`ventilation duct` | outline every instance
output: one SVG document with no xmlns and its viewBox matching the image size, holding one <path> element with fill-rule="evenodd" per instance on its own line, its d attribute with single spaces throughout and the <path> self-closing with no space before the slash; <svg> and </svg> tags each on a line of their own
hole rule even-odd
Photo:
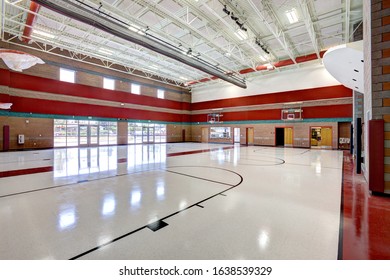
<svg viewBox="0 0 390 280">
<path fill-rule="evenodd" d="M 113 35 L 142 46 L 146 48 L 171 58 L 233 84 L 242 88 L 247 88 L 244 80 L 231 74 L 227 74 L 222 70 L 198 57 L 190 56 L 185 53 L 180 49 L 166 42 L 157 39 L 157 38 L 145 33 L 139 34 L 140 32 L 129 30 L 130 25 L 98 10 L 80 1 L 73 2 L 68 0 L 53 0 L 49 1 L 43 0 L 35 0 L 33 1 L 47 8 L 71 18 L 92 26 Z"/>
</svg>

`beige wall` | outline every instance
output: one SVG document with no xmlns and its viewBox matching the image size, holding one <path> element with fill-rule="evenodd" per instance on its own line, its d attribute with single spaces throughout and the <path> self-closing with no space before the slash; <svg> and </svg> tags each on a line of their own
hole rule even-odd
<svg viewBox="0 0 390 280">
<path fill-rule="evenodd" d="M 27 149 L 50 148 L 54 148 L 54 138 L 53 134 L 54 128 L 54 119 L 17 117 L 10 117 L 0 116 L 0 151 L 3 150 L 3 125 L 9 125 L 10 129 L 10 150 Z M 167 126 L 167 142 L 182 142 L 182 131 L 185 130 L 185 141 L 192 141 L 191 129 L 191 125 L 169 124 Z M 128 129 L 128 122 L 118 122 L 118 145 L 127 145 Z M 25 144 L 21 145 L 17 144 L 17 138 L 18 134 L 25 134 Z"/>
<path fill-rule="evenodd" d="M 43 148 L 52 148 L 54 140 L 53 137 L 53 119 L 18 117 L 8 117 L 0 116 L 0 150 L 3 150 L 3 125 L 10 125 L 10 150 L 22 149 Z M 293 147 L 310 148 L 310 128 L 314 126 L 319 127 L 332 127 L 332 149 L 338 149 L 338 123 L 333 122 L 325 123 L 312 123 L 260 124 L 230 125 L 219 125 L 231 127 L 232 133 L 231 139 L 209 139 L 209 142 L 220 143 L 233 143 L 234 137 L 233 133 L 235 128 L 240 128 L 240 144 L 246 144 L 246 128 L 250 127 L 254 127 L 254 145 L 275 146 L 275 127 L 293 127 Z M 202 128 L 212 126 L 205 124 L 193 125 L 167 124 L 167 142 L 182 142 L 182 131 L 185 130 L 185 142 L 201 142 L 201 138 Z M 127 144 L 127 122 L 118 122 L 118 145 Z M 25 144 L 21 145 L 17 144 L 17 134 L 25 134 Z"/>
<path fill-rule="evenodd" d="M 334 122 L 326 122 L 316 123 L 312 123 L 292 123 L 258 124 L 222 125 L 217 126 L 227 126 L 232 128 L 232 134 L 235 128 L 240 128 L 240 144 L 246 144 L 246 128 L 254 127 L 254 145 L 275 146 L 275 127 L 293 127 L 293 147 L 299 147 L 310 148 L 310 127 L 332 127 L 332 149 L 338 149 L 338 123 Z M 201 142 L 201 137 L 202 127 L 213 126 L 217 125 L 198 124 L 200 125 L 192 125 L 192 141 L 197 142 Z M 210 140 L 210 142 L 216 142 L 233 143 L 233 137 L 230 139 L 222 139 Z"/>
<path fill-rule="evenodd" d="M 51 119 L 19 117 L 8 117 L 0 116 L 0 151 L 3 150 L 3 126 L 7 124 L 10 128 L 10 150 L 24 149 L 41 148 L 49 148 L 53 147 L 53 120 Z M 18 144 L 17 141 L 18 134 L 24 134 L 25 138 L 25 144 Z"/>
<path fill-rule="evenodd" d="M 182 142 L 182 135 L 184 129 L 185 131 L 185 142 L 192 141 L 192 132 L 191 125 L 169 124 L 167 126 L 167 142 L 173 143 L 174 142 Z"/>
<path fill-rule="evenodd" d="M 119 122 L 117 123 L 118 133 L 117 139 L 118 141 L 118 145 L 127 145 L 128 143 L 128 123 L 126 122 Z"/>
</svg>

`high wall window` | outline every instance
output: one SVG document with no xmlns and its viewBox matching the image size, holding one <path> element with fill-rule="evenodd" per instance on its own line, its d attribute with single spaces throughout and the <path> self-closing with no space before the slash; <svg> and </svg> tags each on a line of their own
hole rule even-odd
<svg viewBox="0 0 390 280">
<path fill-rule="evenodd" d="M 67 69 L 61 68 L 60 69 L 60 81 L 68 82 L 73 83 L 75 83 L 75 71 Z"/>
<path fill-rule="evenodd" d="M 117 145 L 117 123 L 115 122 L 96 121 L 88 120 L 70 120 L 54 119 L 54 147 L 67 147 L 88 146 L 111 145 Z"/>
<path fill-rule="evenodd" d="M 164 99 L 165 97 L 165 91 L 160 89 L 158 89 L 157 92 L 157 97 L 161 99 Z"/>
<path fill-rule="evenodd" d="M 141 86 L 138 84 L 133 84 L 132 82 L 131 87 L 131 93 L 139 95 L 141 94 Z"/>
<path fill-rule="evenodd" d="M 128 144 L 151 143 L 166 143 L 166 124 L 140 123 L 128 123 Z"/>
<path fill-rule="evenodd" d="M 103 80 L 103 88 L 111 90 L 115 90 L 115 80 L 113 79 L 108 78 L 104 77 Z"/>
</svg>

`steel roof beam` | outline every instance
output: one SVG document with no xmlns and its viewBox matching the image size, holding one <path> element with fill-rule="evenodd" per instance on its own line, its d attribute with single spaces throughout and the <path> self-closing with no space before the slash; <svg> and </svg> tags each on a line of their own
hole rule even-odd
<svg viewBox="0 0 390 280">
<path fill-rule="evenodd" d="M 349 43 L 350 39 L 350 23 L 351 9 L 351 5 L 350 0 L 345 0 L 345 43 Z"/>
<path fill-rule="evenodd" d="M 196 58 L 183 53 L 178 49 L 166 43 L 158 41 L 149 36 L 140 34 L 129 30 L 127 24 L 123 22 L 121 23 L 93 11 L 67 0 L 60 1 L 56 0 L 51 1 L 43 0 L 33 0 L 43 6 L 69 17 L 95 27 L 108 33 L 137 44 L 190 66 L 222 79 L 242 88 L 246 88 L 246 85 L 243 79 L 230 75 L 226 74 L 221 70 Z"/>
<path fill-rule="evenodd" d="M 247 0 L 253 10 L 260 19 L 271 33 L 272 33 L 275 38 L 283 48 L 290 58 L 294 63 L 295 64 L 297 64 L 295 57 L 291 50 L 291 48 L 288 42 L 287 41 L 286 36 L 282 29 L 279 27 L 275 30 L 266 19 L 266 17 L 258 8 L 253 2 L 252 0 Z M 270 9 L 270 6 L 265 8 Z M 271 15 L 271 13 L 273 11 L 269 11 Z"/>
<path fill-rule="evenodd" d="M 317 37 L 311 15 L 308 8 L 307 0 L 297 0 L 303 14 L 304 22 L 307 30 L 315 52 L 318 58 L 320 58 L 319 44 L 318 43 Z"/>
</svg>

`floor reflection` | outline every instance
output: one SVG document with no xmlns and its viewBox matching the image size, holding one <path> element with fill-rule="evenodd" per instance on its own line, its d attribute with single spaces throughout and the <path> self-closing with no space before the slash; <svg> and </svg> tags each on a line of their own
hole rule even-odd
<svg viewBox="0 0 390 280">
<path fill-rule="evenodd" d="M 165 163 L 166 159 L 166 145 L 162 144 L 160 145 L 143 145 L 121 146 L 116 146 L 81 148 L 55 149 L 54 154 L 54 178 L 70 177 L 75 176 L 102 173 L 109 171 L 117 171 L 120 164 L 127 164 L 127 170 L 130 171 L 145 167 L 152 167 L 156 164 Z"/>
</svg>

